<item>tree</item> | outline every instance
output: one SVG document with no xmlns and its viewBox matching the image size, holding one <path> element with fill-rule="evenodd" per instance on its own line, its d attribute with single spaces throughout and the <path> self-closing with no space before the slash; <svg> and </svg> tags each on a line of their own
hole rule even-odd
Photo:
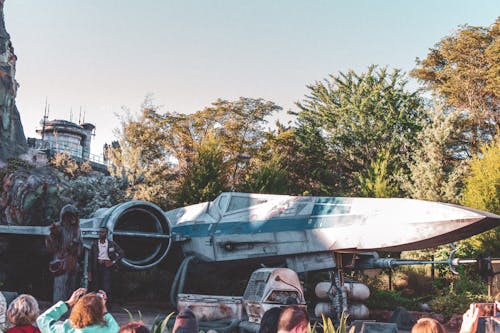
<svg viewBox="0 0 500 333">
<path fill-rule="evenodd" d="M 122 119 L 121 128 L 116 131 L 119 140 L 113 143 L 105 152 L 109 161 L 108 169 L 112 175 L 124 180 L 127 186 L 127 192 L 126 197 L 133 199 L 150 201 L 165 209 L 170 209 L 176 207 L 175 192 L 178 185 L 178 165 L 173 156 L 172 142 L 175 138 L 172 134 L 171 118 L 160 114 L 157 106 L 153 105 L 150 99 L 145 100 L 140 115 L 134 116 L 129 113 Z"/>
<path fill-rule="evenodd" d="M 230 171 L 229 177 L 228 181 L 231 183 L 229 187 L 234 189 L 238 187 L 245 177 L 246 170 L 250 164 L 252 158 L 256 156 L 264 143 L 266 138 L 266 130 L 265 126 L 267 122 L 266 118 L 283 109 L 272 102 L 261 99 L 255 99 L 242 97 L 235 101 L 218 100 L 208 107 L 203 110 L 198 112 L 193 115 L 193 124 L 197 138 L 201 138 L 211 132 L 217 138 L 221 140 L 224 153 L 224 157 Z"/>
<path fill-rule="evenodd" d="M 462 203 L 463 205 L 491 212 L 496 214 L 500 214 L 500 134 L 497 134 L 490 143 L 482 146 L 479 154 L 470 161 L 470 174 L 466 177 Z M 500 226 L 464 241 L 467 247 L 476 251 L 493 255 L 497 254 L 500 247 Z"/>
<path fill-rule="evenodd" d="M 226 190 L 225 186 L 227 183 L 228 172 L 221 146 L 214 137 L 209 137 L 201 143 L 195 146 L 196 153 L 194 159 L 189 164 L 183 173 L 178 200 L 181 205 L 188 205 L 213 200 L 222 192 Z"/>
<path fill-rule="evenodd" d="M 390 184 L 389 179 L 390 179 L 387 168 L 388 166 L 389 156 L 386 151 L 382 150 L 378 155 L 374 161 L 372 161 L 367 171 L 358 174 L 361 193 L 362 196 L 367 197 L 388 198 L 396 195 L 397 191 L 393 184 Z"/>
<path fill-rule="evenodd" d="M 387 164 L 387 175 L 393 175 L 396 171 L 407 172 L 406 166 L 401 162 L 403 157 L 410 153 L 415 143 L 417 134 L 421 128 L 420 122 L 423 116 L 421 100 L 417 94 L 405 90 L 406 81 L 404 75 L 397 69 L 389 73 L 388 69 L 370 65 L 366 73 L 358 74 L 351 70 L 336 76 L 330 75 L 329 79 L 308 86 L 309 94 L 297 104 L 300 109 L 298 113 L 298 127 L 307 133 L 317 136 L 321 136 L 326 144 L 330 169 L 335 170 L 335 178 L 339 181 L 338 192 L 345 195 L 359 193 L 359 173 L 367 170 L 382 150 L 386 150 L 389 157 Z M 390 178 L 390 184 L 396 181 Z"/>
<path fill-rule="evenodd" d="M 155 202 L 165 209 L 179 206 L 197 199 L 193 194 L 195 190 L 204 191 L 203 198 L 212 197 L 214 191 L 222 189 L 235 189 L 244 177 L 251 160 L 261 148 L 265 138 L 265 118 L 281 108 L 273 103 L 259 99 L 241 98 L 235 101 L 218 100 L 209 107 L 190 115 L 168 112 L 161 114 L 158 107 L 153 105 L 151 100 L 146 100 L 139 116 L 129 116 L 122 120 L 121 129 L 117 132 L 119 140 L 115 147 L 108 148 L 108 156 L 111 163 L 111 174 L 127 179 L 129 186 L 129 195 L 135 199 L 141 199 Z M 212 163 L 220 157 L 224 168 L 224 176 L 216 179 L 222 183 L 207 188 L 208 184 L 203 181 L 203 177 L 210 175 L 216 171 Z M 207 146 L 210 141 L 217 142 L 217 154 L 211 145 Z M 194 174 L 193 167 L 202 177 L 197 179 Z M 203 187 L 195 189 L 196 185 Z M 210 169 L 202 170 L 205 166 Z"/>
<path fill-rule="evenodd" d="M 408 178 L 401 183 L 407 193 L 413 198 L 435 201 L 441 201 L 459 203 L 463 177 L 466 170 L 466 163 L 460 154 L 461 148 L 459 137 L 461 129 L 458 125 L 461 115 L 461 111 L 438 104 L 433 107 L 427 107 L 426 118 L 422 123 L 423 128 L 417 138 L 418 143 L 412 155 L 412 160 L 408 163 L 410 171 Z"/>
<path fill-rule="evenodd" d="M 424 60 L 417 59 L 417 66 L 410 74 L 418 79 L 449 105 L 464 111 L 464 116 L 461 120 L 462 133 L 461 137 L 464 147 L 462 154 L 469 157 L 475 154 L 482 143 L 489 142 L 496 132 L 495 126 L 500 120 L 500 18 L 490 27 L 475 27 L 466 25 L 461 27 L 453 34 L 445 37 L 434 46 Z"/>
</svg>

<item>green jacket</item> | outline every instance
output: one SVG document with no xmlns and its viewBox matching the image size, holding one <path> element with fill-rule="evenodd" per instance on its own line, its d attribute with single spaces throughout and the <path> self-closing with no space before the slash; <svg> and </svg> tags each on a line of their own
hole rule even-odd
<svg viewBox="0 0 500 333">
<path fill-rule="evenodd" d="M 42 333 L 113 333 L 117 333 L 119 329 L 119 325 L 110 313 L 105 314 L 104 318 L 107 323 L 107 325 L 94 324 L 83 328 L 77 328 L 73 327 L 69 320 L 65 320 L 62 324 L 56 324 L 62 315 L 66 313 L 69 309 L 66 303 L 61 300 L 54 305 L 38 317 L 36 321 L 39 328 Z"/>
</svg>

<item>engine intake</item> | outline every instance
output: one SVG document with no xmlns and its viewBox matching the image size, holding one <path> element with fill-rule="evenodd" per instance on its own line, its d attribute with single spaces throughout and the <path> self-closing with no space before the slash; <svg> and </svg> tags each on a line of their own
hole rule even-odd
<svg viewBox="0 0 500 333">
<path fill-rule="evenodd" d="M 144 201 L 130 201 L 112 207 L 106 210 L 100 224 L 102 226 L 106 226 L 110 233 L 110 237 L 125 251 L 125 257 L 121 262 L 127 267 L 140 270 L 150 268 L 156 265 L 165 258 L 170 249 L 171 243 L 171 229 L 170 224 L 162 209 L 152 203 Z"/>
</svg>

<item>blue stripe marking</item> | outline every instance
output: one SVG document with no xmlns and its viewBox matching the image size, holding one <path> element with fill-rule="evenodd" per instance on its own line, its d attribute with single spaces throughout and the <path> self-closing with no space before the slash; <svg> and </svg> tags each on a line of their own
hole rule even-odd
<svg viewBox="0 0 500 333">
<path fill-rule="evenodd" d="M 276 232 L 298 231 L 322 228 L 327 228 L 342 222 L 337 219 L 329 219 L 328 217 L 322 216 L 323 217 L 304 218 L 304 217 L 280 219 L 275 219 L 247 222 L 224 222 L 216 224 L 201 223 L 199 224 L 190 224 L 175 226 L 171 229 L 176 233 L 192 237 L 205 237 L 211 234 L 210 226 L 217 225 L 214 234 L 217 235 L 245 234 L 267 233 Z"/>
</svg>

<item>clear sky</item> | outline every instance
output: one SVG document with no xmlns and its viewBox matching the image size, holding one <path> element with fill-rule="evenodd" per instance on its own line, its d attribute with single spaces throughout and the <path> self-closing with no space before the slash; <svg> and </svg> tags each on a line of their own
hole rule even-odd
<svg viewBox="0 0 500 333">
<path fill-rule="evenodd" d="M 324 1 L 316 0 L 22 0 L 6 0 L 4 11 L 6 26 L 18 57 L 16 78 L 20 85 L 17 102 L 26 136 L 35 137 L 35 129 L 42 118 L 46 98 L 50 106 L 50 119 L 63 119 L 77 121 L 80 108 L 85 112 L 85 121 L 96 124 L 96 133 L 91 153 L 101 154 L 103 144 L 114 139 L 113 129 L 119 126 L 119 115 L 124 115 L 123 106 L 137 113 L 146 95 L 153 94 L 155 103 L 163 106 L 163 110 L 190 113 L 203 109 L 218 98 L 233 100 L 241 96 L 271 100 L 284 108 L 282 119 L 307 92 L 306 85 L 348 69 L 363 71 L 371 64 L 386 65 L 408 71 L 414 67 L 416 57 L 424 58 L 429 48 L 462 24 L 489 26 L 500 13 L 500 1 L 496 0 L 377 0 Z"/>
</svg>

